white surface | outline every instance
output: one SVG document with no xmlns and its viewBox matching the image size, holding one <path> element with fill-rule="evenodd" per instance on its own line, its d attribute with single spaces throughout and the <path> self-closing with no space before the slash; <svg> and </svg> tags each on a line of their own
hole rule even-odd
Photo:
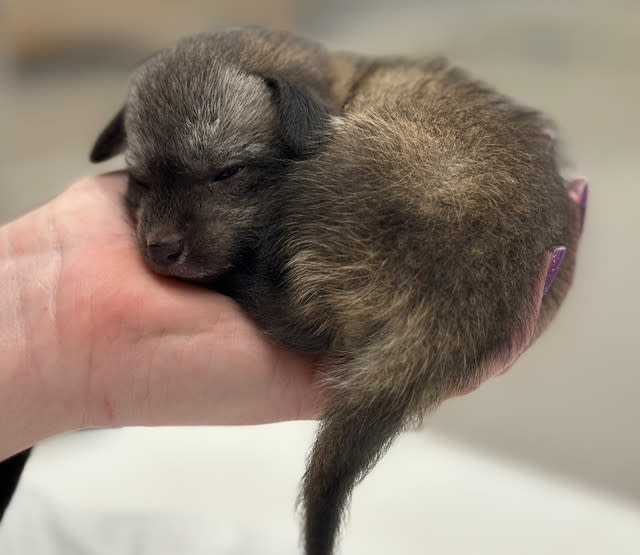
<svg viewBox="0 0 640 555">
<path fill-rule="evenodd" d="M 86 432 L 59 437 L 38 447 L 0 531 L 0 555 L 147 554 L 283 555 L 299 553 L 298 522 L 294 509 L 297 485 L 314 428 L 310 423 L 291 423 L 268 426 L 236 428 L 137 428 Z M 485 554 L 499 555 L 640 554 L 640 508 L 502 461 L 431 434 L 404 434 L 357 491 L 340 550 L 344 555 Z"/>
</svg>

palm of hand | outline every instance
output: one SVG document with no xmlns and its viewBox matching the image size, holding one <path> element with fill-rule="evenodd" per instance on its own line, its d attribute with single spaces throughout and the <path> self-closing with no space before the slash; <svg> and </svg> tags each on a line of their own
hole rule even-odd
<svg viewBox="0 0 640 555">
<path fill-rule="evenodd" d="M 84 180 L 72 187 L 52 203 L 52 227 L 58 239 L 57 262 L 58 268 L 53 307 L 58 344 L 67 348 L 62 354 L 64 364 L 80 388 L 80 396 L 85 400 L 81 426 L 145 424 L 244 424 L 314 417 L 313 367 L 310 362 L 273 343 L 249 320 L 235 303 L 222 295 L 171 279 L 159 277 L 147 269 L 137 251 L 134 234 L 123 207 L 124 174 L 113 174 Z"/>
</svg>

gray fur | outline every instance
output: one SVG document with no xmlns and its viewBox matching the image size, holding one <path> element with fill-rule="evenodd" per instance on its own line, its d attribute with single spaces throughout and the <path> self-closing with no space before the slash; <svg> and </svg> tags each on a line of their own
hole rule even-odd
<svg viewBox="0 0 640 555">
<path fill-rule="evenodd" d="M 548 324 L 569 289 L 575 257 L 577 217 L 549 147 L 548 122 L 531 110 L 523 109 L 440 60 L 373 59 L 328 51 L 293 36 L 254 29 L 225 31 L 192 37 L 150 59 L 135 76 L 121 117 L 110 124 L 97 141 L 91 158 L 100 161 L 124 147 L 131 177 L 126 202 L 136 222 L 141 253 L 156 271 L 206 284 L 237 299 L 268 333 L 290 348 L 324 355 L 324 385 L 330 398 L 308 465 L 301 492 L 307 555 L 330 555 L 350 492 L 398 433 L 446 398 L 478 385 L 497 363 L 511 363 Z M 565 261 L 540 310 L 534 300 L 545 271 L 546 252 L 559 244 L 569 247 Z M 176 258 L 159 263 L 152 247 L 168 236 Z M 214 178 L 231 166 L 231 178 Z"/>
</svg>

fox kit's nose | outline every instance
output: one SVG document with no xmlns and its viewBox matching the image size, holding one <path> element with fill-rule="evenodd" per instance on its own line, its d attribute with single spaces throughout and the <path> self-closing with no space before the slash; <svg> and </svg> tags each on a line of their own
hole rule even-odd
<svg viewBox="0 0 640 555">
<path fill-rule="evenodd" d="M 160 267 L 165 268 L 169 267 L 178 262 L 184 250 L 185 243 L 182 235 L 178 234 L 170 234 L 166 235 L 147 239 L 147 245 L 149 257 L 153 263 Z"/>
</svg>

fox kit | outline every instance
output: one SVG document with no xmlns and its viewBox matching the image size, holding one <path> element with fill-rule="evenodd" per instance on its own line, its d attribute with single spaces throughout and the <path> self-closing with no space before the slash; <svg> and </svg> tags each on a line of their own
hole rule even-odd
<svg viewBox="0 0 640 555">
<path fill-rule="evenodd" d="M 558 173 L 546 120 L 534 111 L 520 107 L 441 60 L 376 58 L 333 52 L 288 34 L 239 28 L 190 37 L 150 58 L 134 76 L 125 104 L 99 137 L 90 157 L 99 162 L 124 150 L 130 177 L 125 202 L 135 221 L 140 254 L 155 271 L 209 286 L 237 300 L 268 334 L 290 348 L 323 356 L 323 385 L 329 398 L 302 482 L 305 555 L 330 555 L 352 488 L 372 467 L 397 434 L 447 398 L 469 391 L 491 376 L 506 370 L 543 330 L 558 309 L 570 285 L 586 196 L 585 181 L 566 182 Z"/>
</svg>

